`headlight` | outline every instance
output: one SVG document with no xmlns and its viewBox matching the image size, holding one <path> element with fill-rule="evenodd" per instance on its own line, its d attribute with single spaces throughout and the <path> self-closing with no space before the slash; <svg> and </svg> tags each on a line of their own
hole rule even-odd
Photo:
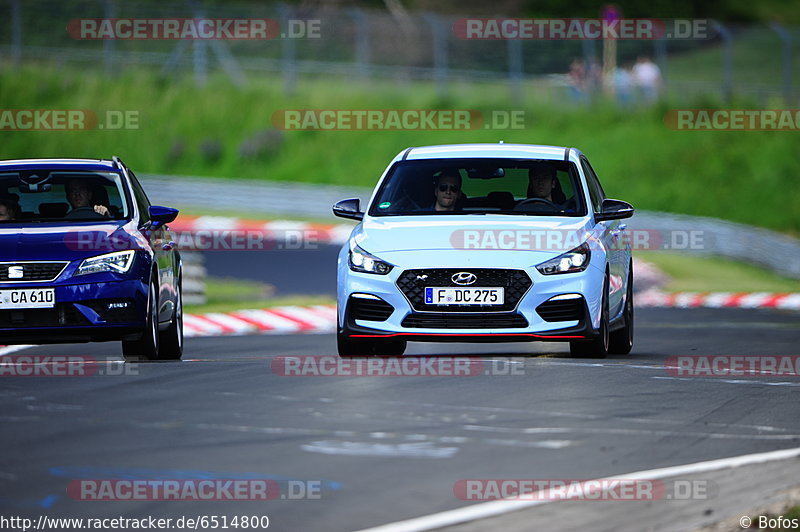
<svg viewBox="0 0 800 532">
<path fill-rule="evenodd" d="M 394 266 L 383 261 L 365 251 L 355 244 L 351 243 L 349 255 L 349 265 L 350 269 L 357 272 L 368 273 L 383 275 L 388 274 Z"/>
<path fill-rule="evenodd" d="M 576 248 L 536 266 L 537 270 L 544 275 L 580 272 L 585 270 L 588 266 L 591 256 L 589 244 L 585 243 Z"/>
<path fill-rule="evenodd" d="M 74 275 L 79 275 L 103 272 L 108 272 L 123 273 L 128 271 L 132 266 L 135 254 L 135 250 L 125 250 L 127 251 L 114 252 L 86 259 L 81 263 Z"/>
</svg>

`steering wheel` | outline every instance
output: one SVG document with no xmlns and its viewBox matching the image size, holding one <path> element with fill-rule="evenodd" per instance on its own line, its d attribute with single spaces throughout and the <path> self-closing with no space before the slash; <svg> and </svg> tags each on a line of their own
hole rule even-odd
<svg viewBox="0 0 800 532">
<path fill-rule="evenodd" d="M 542 203 L 548 206 L 553 207 L 556 211 L 561 212 L 563 211 L 563 208 L 559 205 L 551 201 L 544 198 L 529 198 L 521 201 L 514 207 L 514 210 L 523 210 L 519 208 L 529 204 L 538 203 Z"/>
</svg>

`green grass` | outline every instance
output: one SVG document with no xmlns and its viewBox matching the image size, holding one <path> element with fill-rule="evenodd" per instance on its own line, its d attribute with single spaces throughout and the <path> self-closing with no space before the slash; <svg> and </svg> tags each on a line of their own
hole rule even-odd
<svg viewBox="0 0 800 532">
<path fill-rule="evenodd" d="M 751 27 L 734 35 L 732 50 L 732 80 L 733 84 L 769 84 L 781 87 L 783 72 L 782 42 L 776 33 L 764 25 L 760 27 Z M 722 83 L 724 47 L 720 44 L 704 47 L 696 51 L 671 56 L 668 65 L 668 73 L 670 81 L 712 82 Z M 800 58 L 797 45 L 798 31 L 793 34 L 794 41 L 792 63 L 793 84 L 796 89 L 800 83 Z M 772 104 L 783 108 L 783 102 L 777 100 Z"/>
<path fill-rule="evenodd" d="M 0 132 L 0 158 L 67 156 L 106 157 L 118 153 L 138 173 L 160 173 L 352 185 L 373 186 L 390 159 L 405 147 L 431 144 L 503 141 L 577 146 L 589 156 L 610 196 L 628 200 L 638 208 L 719 217 L 800 235 L 800 194 L 795 193 L 800 167 L 797 132 L 735 132 L 673 131 L 664 126 L 663 115 L 673 104 L 665 103 L 650 109 L 621 110 L 609 105 L 571 110 L 548 100 L 545 89 L 533 83 L 526 87 L 524 106 L 518 108 L 509 101 L 509 89 L 504 83 L 451 83 L 449 97 L 439 98 L 432 83 L 338 81 L 334 79 L 302 79 L 291 97 L 284 94 L 279 77 L 252 77 L 247 88 L 234 88 L 225 77 L 212 77 L 204 88 L 196 88 L 190 79 L 166 82 L 146 71 L 126 70 L 113 80 L 89 71 L 27 66 L 17 70 L 0 68 L 0 99 L 5 109 L 48 108 L 57 109 L 132 110 L 140 112 L 140 129 L 122 130 Z M 516 130 L 422 131 L 287 131 L 274 144 L 275 151 L 250 158 L 240 156 L 240 145 L 258 133 L 273 129 L 271 118 L 276 110 L 303 108 L 380 109 L 474 109 L 489 113 L 494 110 L 524 109 L 526 128 Z M 204 143 L 218 143 L 219 151 L 200 149 Z"/>
<path fill-rule="evenodd" d="M 721 258 L 707 258 L 655 251 L 649 252 L 636 252 L 635 257 L 652 263 L 672 279 L 663 289 L 669 292 L 689 291 L 706 292 L 800 292 L 800 281 L 782 277 L 768 270 L 748 264 Z"/>
<path fill-rule="evenodd" d="M 206 291 L 207 303 L 200 305 L 185 305 L 185 312 L 195 314 L 213 312 L 228 312 L 245 309 L 257 309 L 288 305 L 302 305 L 335 304 L 335 300 L 326 296 L 303 296 L 305 295 L 273 297 L 271 295 L 274 291 L 273 287 L 264 283 L 234 279 L 208 277 L 206 281 Z"/>
</svg>

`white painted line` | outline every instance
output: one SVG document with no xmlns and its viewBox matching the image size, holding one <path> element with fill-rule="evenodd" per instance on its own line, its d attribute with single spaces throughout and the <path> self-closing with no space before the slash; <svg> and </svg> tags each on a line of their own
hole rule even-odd
<svg viewBox="0 0 800 532">
<path fill-rule="evenodd" d="M 530 507 L 546 504 L 556 500 L 543 500 L 548 495 L 541 489 L 531 500 L 500 500 L 476 504 L 460 508 L 362 530 L 361 532 L 399 532 L 426 531 L 504 514 Z M 687 475 L 793 458 L 800 456 L 800 447 L 783 450 L 751 454 L 676 466 L 641 471 L 597 479 L 602 482 L 621 478 L 633 480 L 656 480 L 681 475 Z"/>
<path fill-rule="evenodd" d="M 369 442 L 335 441 L 315 441 L 309 444 L 300 445 L 303 451 L 331 455 L 360 456 L 381 456 L 427 458 L 450 458 L 458 452 L 459 447 L 435 447 L 431 442 L 411 443 L 389 444 Z"/>
<path fill-rule="evenodd" d="M 0 347 L 0 356 L 1 356 L 29 348 L 34 346 L 32 345 L 14 345 L 10 346 L 6 346 Z"/>
</svg>

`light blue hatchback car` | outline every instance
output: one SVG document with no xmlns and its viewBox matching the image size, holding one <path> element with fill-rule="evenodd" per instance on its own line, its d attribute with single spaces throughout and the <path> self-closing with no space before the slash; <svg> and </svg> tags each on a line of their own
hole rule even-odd
<svg viewBox="0 0 800 532">
<path fill-rule="evenodd" d="M 569 341 L 572 356 L 605 357 L 608 353 L 627 354 L 632 349 L 634 312 L 630 242 L 623 219 L 633 216 L 632 205 L 607 197 L 586 156 L 575 148 L 505 144 L 439 145 L 406 149 L 396 156 L 380 179 L 364 211 L 358 199 L 342 200 L 332 207 L 336 216 L 360 220 L 338 257 L 338 349 L 340 356 L 401 355 L 409 341 L 474 342 Z"/>
</svg>

